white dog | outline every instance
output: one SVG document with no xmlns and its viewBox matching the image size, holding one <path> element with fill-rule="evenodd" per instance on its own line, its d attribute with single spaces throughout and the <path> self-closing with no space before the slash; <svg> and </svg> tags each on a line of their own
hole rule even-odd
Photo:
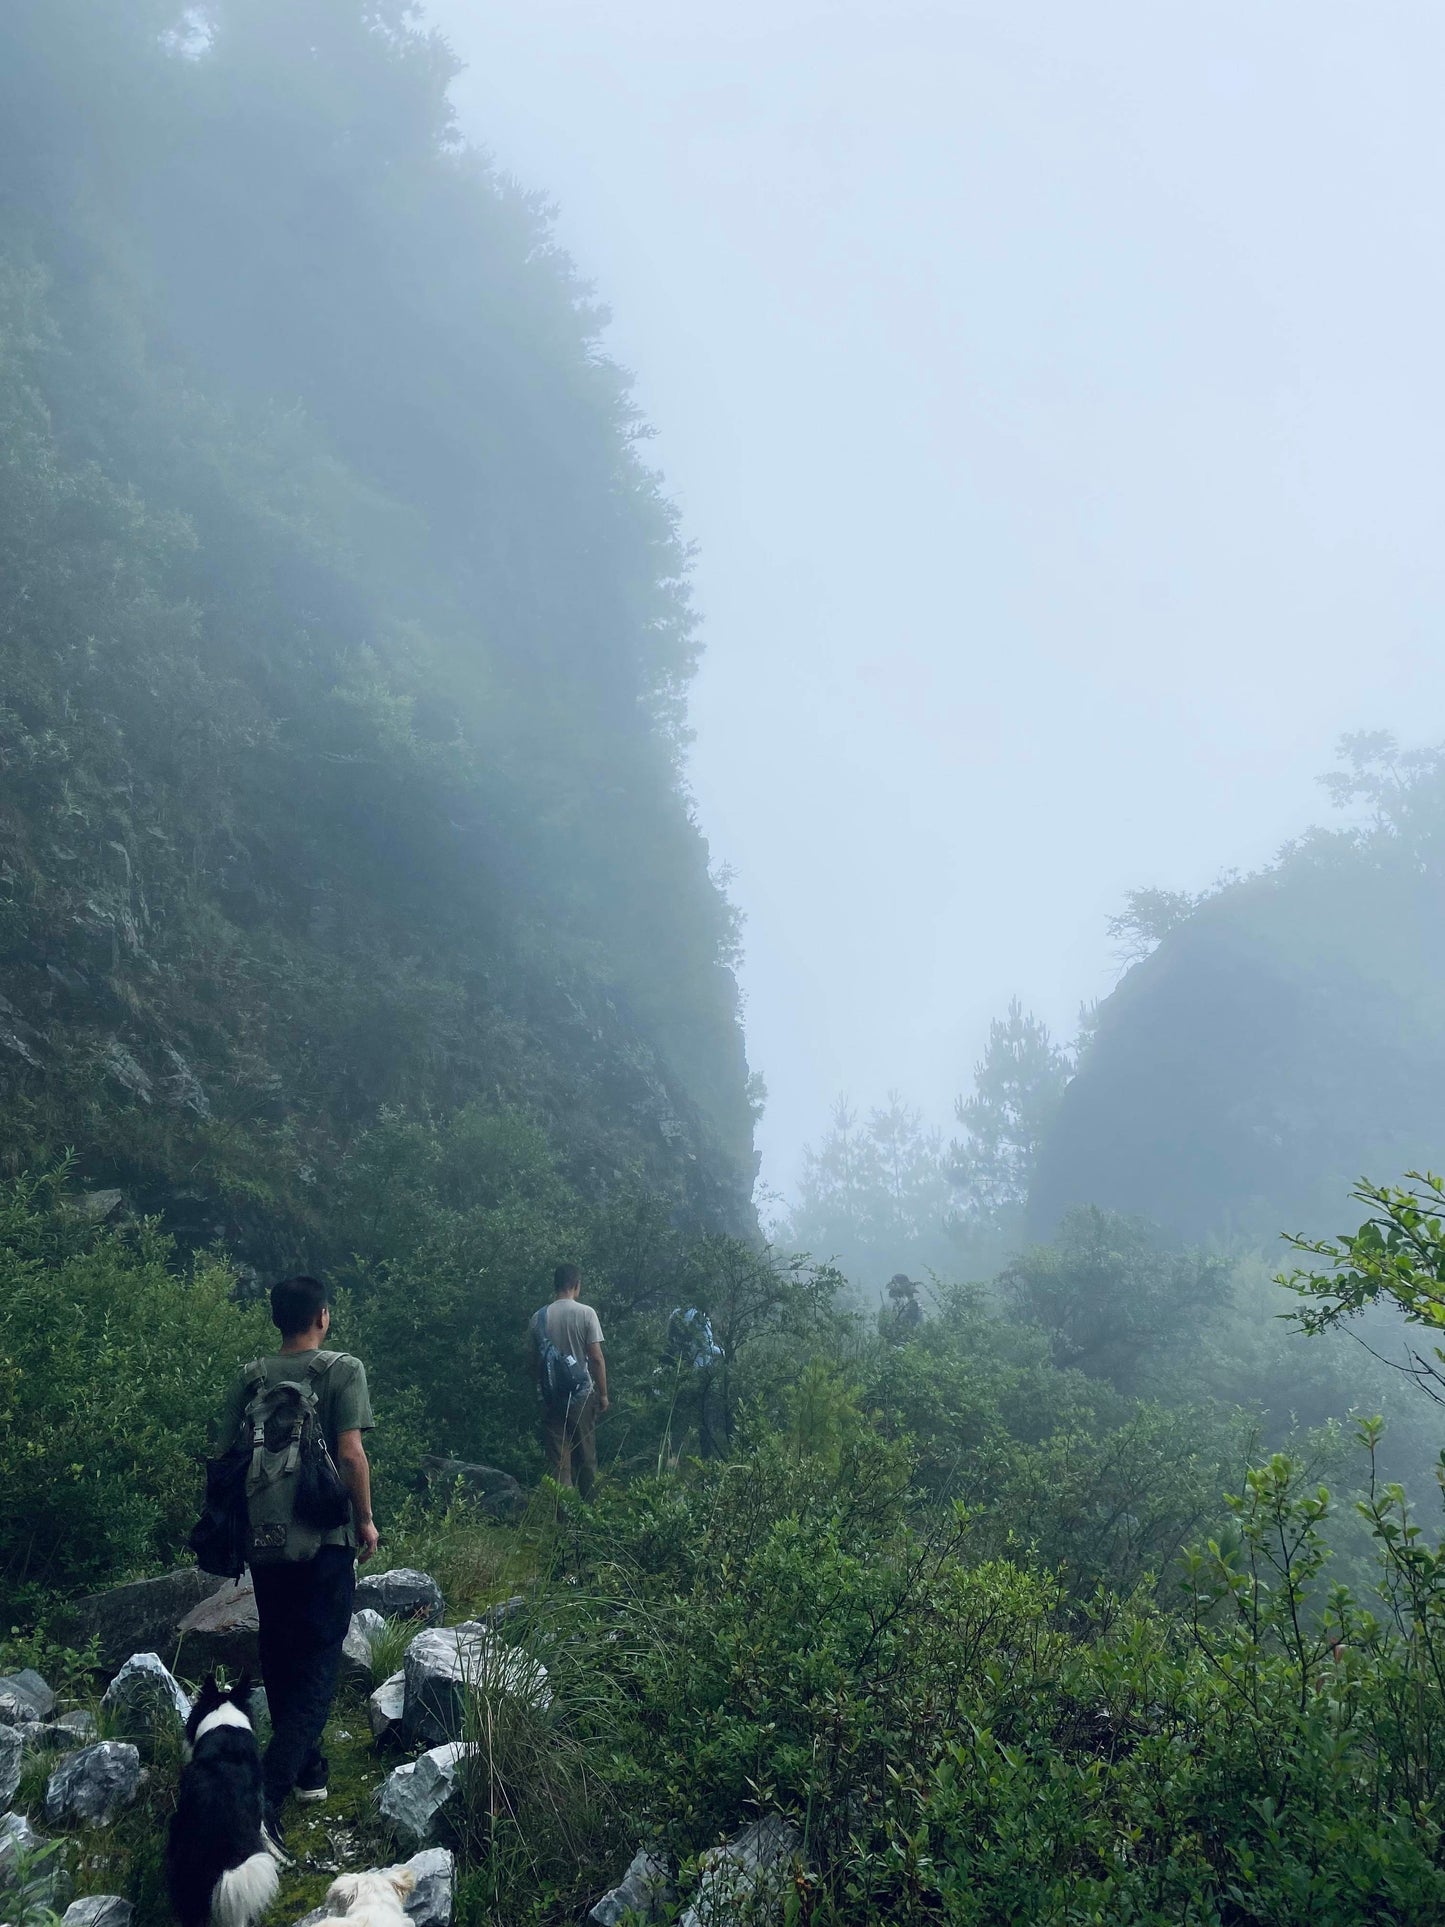
<svg viewBox="0 0 1445 1927">
<path fill-rule="evenodd" d="M 416 1886 L 416 1873 L 404 1866 L 394 1866 L 383 1870 L 344 1874 L 333 1882 L 326 1895 L 326 1905 L 336 1910 L 317 1923 L 315 1927 L 411 1927 L 402 1903 Z"/>
</svg>

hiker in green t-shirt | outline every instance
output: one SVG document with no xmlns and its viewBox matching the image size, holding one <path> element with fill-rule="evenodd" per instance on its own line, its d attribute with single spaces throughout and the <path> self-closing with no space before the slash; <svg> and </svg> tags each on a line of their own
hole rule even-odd
<svg viewBox="0 0 1445 1927">
<path fill-rule="evenodd" d="M 352 1613 L 356 1559 L 369 1560 L 378 1543 L 371 1502 L 369 1466 L 362 1436 L 373 1424 L 364 1365 L 352 1356 L 322 1349 L 331 1324 L 325 1285 L 311 1277 L 294 1277 L 277 1284 L 270 1292 L 272 1319 L 283 1337 L 280 1353 L 254 1362 L 234 1385 L 223 1413 L 219 1436 L 225 1449 L 237 1441 L 251 1400 L 264 1388 L 291 1383 L 303 1386 L 314 1397 L 316 1420 L 350 1500 L 351 1519 L 331 1530 L 291 1537 L 279 1530 L 276 1546 L 263 1556 L 263 1538 L 253 1519 L 251 1569 L 258 1612 L 260 1659 L 273 1731 L 262 1768 L 267 1827 L 280 1846 L 280 1808 L 292 1790 L 303 1801 L 325 1801 L 329 1766 L 319 1747 L 339 1678 L 341 1651 Z"/>
</svg>

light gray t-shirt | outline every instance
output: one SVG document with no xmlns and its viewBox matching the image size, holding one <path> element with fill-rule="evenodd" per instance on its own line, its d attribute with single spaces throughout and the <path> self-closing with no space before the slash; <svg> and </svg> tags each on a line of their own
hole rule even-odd
<svg viewBox="0 0 1445 1927">
<path fill-rule="evenodd" d="M 593 1308 L 579 1301 L 568 1298 L 557 1298 L 546 1308 L 545 1327 L 549 1339 L 563 1355 L 572 1355 L 585 1365 L 588 1345 L 603 1343 L 603 1333 L 597 1313 Z"/>
</svg>

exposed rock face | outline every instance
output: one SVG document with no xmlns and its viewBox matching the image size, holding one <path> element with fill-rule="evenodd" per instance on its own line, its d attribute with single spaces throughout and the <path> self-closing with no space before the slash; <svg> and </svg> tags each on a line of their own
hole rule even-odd
<svg viewBox="0 0 1445 1927">
<path fill-rule="evenodd" d="M 626 1918 L 650 1922 L 660 1920 L 674 1897 L 667 1866 L 663 1860 L 646 1849 L 641 1849 L 634 1857 L 620 1883 L 601 1898 L 589 1911 L 588 1919 L 600 1927 L 615 1927 Z"/>
<path fill-rule="evenodd" d="M 132 1655 L 120 1669 L 103 1696 L 103 1705 L 118 1712 L 121 1728 L 135 1737 L 148 1736 L 165 1724 L 173 1722 L 183 1726 L 191 1711 L 191 1700 L 156 1654 L 145 1652 Z"/>
<path fill-rule="evenodd" d="M 56 1695 L 40 1675 L 32 1669 L 26 1669 L 0 1678 L 0 1723 L 15 1724 L 25 1721 L 48 1719 L 56 1706 Z"/>
<path fill-rule="evenodd" d="M 503 1694 L 518 1698 L 544 1711 L 552 1704 L 546 1669 L 530 1656 L 503 1643 L 489 1627 L 473 1622 L 454 1628 L 436 1629 L 419 1634 L 408 1650 L 404 1667 L 405 1692 L 403 1727 L 406 1742 L 438 1744 L 461 1738 L 466 1728 L 466 1697 Z"/>
<path fill-rule="evenodd" d="M 105 1590 L 75 1602 L 63 1616 L 66 1637 L 80 1647 L 92 1637 L 98 1638 L 101 1663 L 108 1668 L 116 1668 L 132 1653 L 148 1650 L 174 1652 L 179 1622 L 196 1605 L 229 1582 L 190 1565 L 154 1578 Z"/>
<path fill-rule="evenodd" d="M 26 1748 L 22 1736 L 23 1728 L 7 1725 L 0 1727 L 0 1809 L 7 1808 L 19 1786 L 23 1758 Z"/>
<path fill-rule="evenodd" d="M 134 1910 L 131 1902 L 118 1896 L 91 1895 L 71 1903 L 61 1920 L 61 1927 L 132 1927 Z"/>
<path fill-rule="evenodd" d="M 440 1619 L 444 1603 L 440 1588 L 430 1576 L 412 1569 L 400 1568 L 383 1574 L 362 1576 L 356 1588 L 354 1605 L 358 1611 L 364 1608 L 373 1610 L 388 1618 L 415 1618 L 429 1625 Z"/>
<path fill-rule="evenodd" d="M 368 1719 L 373 1739 L 378 1742 L 400 1737 L 402 1732 L 405 1700 L 405 1675 L 402 1670 L 388 1677 L 370 1696 L 368 1702 Z"/>
<path fill-rule="evenodd" d="M 259 1618 L 250 1574 L 243 1574 L 239 1580 L 228 1581 L 185 1613 L 177 1625 L 181 1641 L 178 1662 L 190 1677 L 199 1677 L 221 1666 L 233 1675 L 259 1663 Z"/>
<path fill-rule="evenodd" d="M 141 1781 L 140 1753 L 135 1746 L 126 1742 L 100 1741 L 68 1757 L 48 1779 L 45 1805 L 46 1817 L 50 1822 L 82 1821 L 105 1826 L 136 1797 Z"/>
<path fill-rule="evenodd" d="M 792 1864 L 801 1842 L 794 1826 L 776 1814 L 748 1826 L 724 1846 L 709 1850 L 700 1857 L 701 1880 L 692 1905 L 683 1916 L 679 1927 L 734 1927 L 740 1920 L 757 1921 L 780 1918 Z"/>
<path fill-rule="evenodd" d="M 418 1852 L 403 1864 L 415 1875 L 416 1885 L 402 1906 L 407 1917 L 417 1927 L 451 1927 L 453 1912 L 454 1856 L 449 1849 L 434 1847 Z M 323 1906 L 315 1909 L 297 1923 L 297 1927 L 315 1927 L 330 1915 L 329 1907 Z"/>
<path fill-rule="evenodd" d="M 465 1494 L 477 1502 L 481 1510 L 498 1520 L 517 1517 L 525 1507 L 526 1493 L 514 1476 L 499 1469 L 482 1464 L 428 1455 L 421 1460 L 422 1471 L 430 1483 L 447 1488 L 460 1484 Z"/>
<path fill-rule="evenodd" d="M 30 1911 L 63 1906 L 72 1888 L 59 1845 L 39 1835 L 24 1814 L 12 1812 L 0 1817 L 0 1911 L 26 1918 Z M 23 1855 L 28 1863 L 28 1871 L 22 1883 L 20 1862 Z"/>
<path fill-rule="evenodd" d="M 435 1844 L 450 1825 L 449 1812 L 460 1796 L 463 1762 L 478 1751 L 477 1747 L 455 1742 L 428 1750 L 416 1761 L 396 1768 L 379 1789 L 378 1809 L 401 1839 L 411 1844 Z"/>
<path fill-rule="evenodd" d="M 353 1615 L 342 1649 L 342 1677 L 353 1684 L 369 1688 L 372 1676 L 372 1647 L 374 1639 L 386 1628 L 383 1616 L 371 1608 L 364 1608 Z"/>
</svg>

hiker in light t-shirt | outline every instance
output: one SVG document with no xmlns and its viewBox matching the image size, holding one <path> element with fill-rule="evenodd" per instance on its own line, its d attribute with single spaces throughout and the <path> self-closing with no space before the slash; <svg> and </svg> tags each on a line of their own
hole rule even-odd
<svg viewBox="0 0 1445 1927">
<path fill-rule="evenodd" d="M 609 1409 L 602 1331 L 596 1310 L 580 1301 L 582 1274 L 577 1265 L 561 1264 L 554 1274 L 554 1300 L 536 1316 L 543 1322 L 548 1340 L 561 1352 L 587 1364 L 592 1387 L 581 1396 L 551 1404 L 534 1326 L 530 1330 L 536 1379 L 543 1406 L 543 1442 L 550 1474 L 562 1486 L 575 1484 L 584 1500 L 591 1494 L 597 1473 L 595 1431 L 597 1416 Z"/>
</svg>

